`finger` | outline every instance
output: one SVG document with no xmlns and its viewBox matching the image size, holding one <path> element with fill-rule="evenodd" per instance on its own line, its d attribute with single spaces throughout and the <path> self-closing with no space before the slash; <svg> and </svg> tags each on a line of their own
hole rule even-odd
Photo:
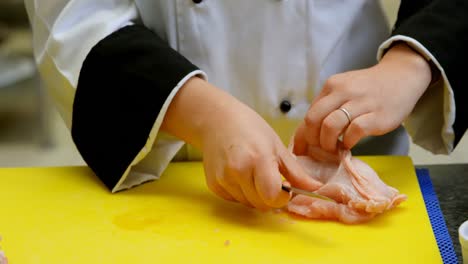
<svg viewBox="0 0 468 264">
<path fill-rule="evenodd" d="M 306 135 L 306 127 L 304 122 L 302 122 L 297 129 L 294 136 L 293 141 L 293 148 L 292 152 L 297 155 L 306 155 L 307 153 L 307 142 L 305 137 Z"/>
<path fill-rule="evenodd" d="M 227 192 L 237 201 L 249 207 L 253 207 L 253 206 L 245 197 L 243 193 L 241 188 L 235 179 L 236 175 L 235 174 L 232 170 L 226 169 L 225 168 L 223 176 L 217 176 L 217 181 L 220 186 Z"/>
<path fill-rule="evenodd" d="M 320 132 L 322 123 L 325 118 L 332 112 L 338 108 L 345 103 L 344 97 L 339 94 L 334 93 L 324 97 L 311 106 L 307 113 L 305 118 L 306 132 L 306 139 L 309 144 L 315 146 L 320 146 Z"/>
<path fill-rule="evenodd" d="M 247 199 L 244 195 L 241 188 L 238 184 L 230 184 L 228 185 L 221 185 L 230 195 L 234 197 L 235 200 L 249 207 L 254 207 Z"/>
<path fill-rule="evenodd" d="M 264 211 L 269 209 L 270 208 L 262 199 L 259 195 L 256 189 L 253 176 L 251 174 L 250 177 L 245 177 L 239 178 L 237 179 L 242 179 L 239 183 L 245 198 L 256 208 Z"/>
<path fill-rule="evenodd" d="M 375 134 L 374 131 L 377 130 L 373 127 L 377 124 L 376 119 L 376 115 L 373 111 L 372 113 L 368 113 L 360 116 L 354 119 L 348 127 L 344 133 L 343 139 L 343 143 L 346 148 L 350 149 L 356 145 L 362 138 Z"/>
<path fill-rule="evenodd" d="M 314 191 L 320 188 L 323 184 L 309 176 L 303 168 L 293 156 L 288 152 L 284 151 L 280 157 L 280 164 L 279 169 L 281 173 L 292 186 L 310 191 Z M 281 188 L 281 186 L 278 187 Z"/>
<path fill-rule="evenodd" d="M 321 126 L 320 135 L 320 145 L 323 150 L 333 153 L 336 151 L 337 142 L 339 137 L 344 131 L 350 122 L 347 117 L 342 111 L 338 109 L 329 114 L 323 121 Z"/>
<path fill-rule="evenodd" d="M 254 181 L 257 192 L 264 203 L 270 207 L 276 208 L 280 208 L 285 206 L 288 202 L 290 198 L 290 194 L 286 192 L 281 189 L 282 182 L 282 178 L 278 168 L 278 162 L 272 161 L 265 161 L 257 164 L 254 171 Z"/>
<path fill-rule="evenodd" d="M 358 101 L 353 101 L 345 104 L 334 111 L 328 116 L 324 120 L 321 127 L 320 136 L 320 147 L 328 152 L 335 153 L 339 140 L 340 136 L 345 132 L 347 128 L 353 121 L 357 117 L 366 114 L 371 110 L 368 104 L 362 103 Z M 349 114 L 349 119 L 347 114 L 341 109 L 345 109 Z"/>
<path fill-rule="evenodd" d="M 228 192 L 224 190 L 222 186 L 220 186 L 216 180 L 216 168 L 212 166 L 210 166 L 210 163 L 205 160 L 204 163 L 204 168 L 206 177 L 205 178 L 206 183 L 209 189 L 218 196 L 226 200 L 231 201 L 236 201 Z"/>
<path fill-rule="evenodd" d="M 207 185 L 210 190 L 217 195 L 222 198 L 229 201 L 236 201 L 236 199 L 226 191 L 225 191 L 223 187 L 219 185 L 216 181 L 208 181 L 208 178 L 207 181 Z"/>
</svg>

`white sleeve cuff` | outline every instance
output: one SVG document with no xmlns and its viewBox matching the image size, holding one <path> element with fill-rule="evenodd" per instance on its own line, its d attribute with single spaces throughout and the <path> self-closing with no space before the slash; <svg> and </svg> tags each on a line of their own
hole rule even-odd
<svg viewBox="0 0 468 264">
<path fill-rule="evenodd" d="M 200 70 L 195 70 L 184 77 L 176 86 L 169 95 L 163 105 L 150 132 L 149 136 L 144 147 L 142 148 L 113 189 L 112 192 L 115 192 L 134 187 L 148 181 L 158 179 L 169 163 L 179 150 L 184 144 L 182 141 L 174 139 L 166 138 L 155 144 L 155 140 L 159 134 L 159 130 L 169 106 L 174 97 L 183 85 L 192 77 L 197 76 L 207 80 L 207 74 Z M 151 170 L 134 169 L 132 168 L 145 158 L 151 150 L 152 161 L 152 168 Z"/>
<path fill-rule="evenodd" d="M 435 154 L 450 154 L 453 150 L 455 137 L 453 127 L 455 119 L 455 103 L 453 91 L 446 74 L 443 68 L 434 56 L 419 42 L 413 38 L 401 35 L 396 35 L 382 43 L 378 49 L 377 60 L 380 61 L 387 49 L 396 41 L 403 41 L 412 48 L 428 60 L 433 62 L 440 72 L 442 78 L 430 86 L 417 103 L 413 111 L 404 123 L 404 125 L 411 137 L 414 143 L 430 151 Z"/>
</svg>

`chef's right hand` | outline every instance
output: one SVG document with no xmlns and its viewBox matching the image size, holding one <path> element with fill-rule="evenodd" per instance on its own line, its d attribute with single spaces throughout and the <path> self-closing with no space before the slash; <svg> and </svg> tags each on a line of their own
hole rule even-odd
<svg viewBox="0 0 468 264">
<path fill-rule="evenodd" d="M 285 206 L 290 198 L 290 194 L 281 189 L 283 181 L 282 175 L 294 186 L 312 191 L 318 189 L 322 184 L 309 177 L 295 159 L 293 155 L 288 151 L 272 128 L 253 110 L 230 95 L 210 85 L 204 81 L 196 78 L 185 85 L 173 100 L 164 120 L 163 129 L 192 144 L 202 150 L 207 186 L 217 195 L 227 200 L 236 201 L 248 206 L 264 210 L 270 208 L 279 208 Z"/>
<path fill-rule="evenodd" d="M 285 206 L 290 198 L 290 194 L 281 189 L 283 181 L 282 174 L 288 182 L 297 187 L 301 187 L 305 189 L 315 190 L 320 187 L 320 184 L 307 175 L 303 169 L 283 144 L 272 128 L 254 111 L 239 102 L 234 102 L 233 106 L 227 108 L 224 114 L 218 112 L 219 116 L 214 118 L 213 126 L 208 126 L 203 138 L 202 147 L 207 184 L 211 190 L 224 199 L 237 201 L 248 206 L 252 206 L 259 209 L 278 208 Z"/>
</svg>

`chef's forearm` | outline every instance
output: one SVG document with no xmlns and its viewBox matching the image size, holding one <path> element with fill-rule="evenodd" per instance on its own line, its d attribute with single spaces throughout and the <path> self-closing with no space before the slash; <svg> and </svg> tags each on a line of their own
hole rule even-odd
<svg viewBox="0 0 468 264">
<path fill-rule="evenodd" d="M 143 156 L 152 146 L 149 139 L 157 135 L 168 104 L 181 85 L 191 76 L 204 74 L 198 68 L 171 47 L 161 38 L 153 32 L 143 26 L 134 25 L 125 27 L 111 34 L 92 48 L 82 65 L 73 104 L 72 136 L 76 146 L 85 161 L 96 174 L 109 188 L 113 189 L 138 155 Z"/>
<path fill-rule="evenodd" d="M 398 38 L 410 38 L 418 42 L 420 49 L 425 49 L 426 56 L 430 56 L 432 60 L 442 74 L 443 81 L 445 89 L 446 98 L 440 100 L 446 104 L 440 108 L 447 116 L 444 117 L 444 125 L 448 128 L 441 128 L 446 131 L 453 130 L 455 135 L 453 142 L 454 147 L 458 144 L 463 136 L 468 126 L 468 119 L 464 118 L 468 113 L 468 106 L 465 102 L 465 97 L 457 95 L 462 95 L 466 85 L 465 68 L 468 51 L 466 48 L 468 41 L 468 24 L 466 19 L 466 15 L 468 11 L 468 0 L 455 0 L 451 1 L 441 0 L 402 0 L 399 11 L 397 20 L 391 36 Z M 453 135 L 447 135 L 446 138 L 453 138 Z M 437 132 L 444 134 L 447 132 Z M 445 140 L 448 142 L 453 140 Z M 448 120 L 453 120 L 454 117 L 454 122 Z"/>
</svg>

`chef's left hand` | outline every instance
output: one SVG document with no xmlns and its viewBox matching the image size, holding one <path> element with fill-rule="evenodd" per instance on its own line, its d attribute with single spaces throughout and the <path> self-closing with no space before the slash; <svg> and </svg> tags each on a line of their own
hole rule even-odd
<svg viewBox="0 0 468 264">
<path fill-rule="evenodd" d="M 378 64 L 370 68 L 337 74 L 327 80 L 320 94 L 312 103 L 306 115 L 305 119 L 296 132 L 294 139 L 294 153 L 298 155 L 306 154 L 307 144 L 318 146 L 329 152 L 335 152 L 340 135 L 343 135 L 343 142 L 345 147 L 350 149 L 366 136 L 374 136 L 386 134 L 398 127 L 411 112 L 418 100 L 423 94 L 431 82 L 431 69 L 428 62 L 420 55 L 405 44 L 397 44 L 390 49 Z M 350 121 L 347 117 L 346 111 L 350 114 Z M 339 109 L 344 107 L 345 111 Z"/>
</svg>

